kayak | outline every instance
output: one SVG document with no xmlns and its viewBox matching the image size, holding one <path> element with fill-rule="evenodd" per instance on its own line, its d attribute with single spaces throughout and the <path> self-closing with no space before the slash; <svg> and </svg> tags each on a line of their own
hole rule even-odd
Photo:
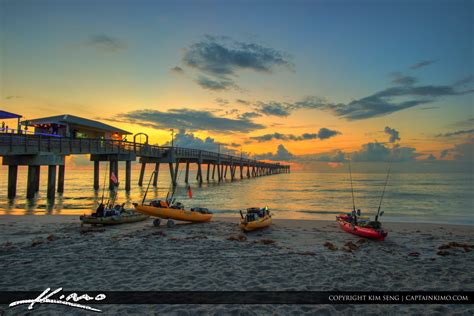
<svg viewBox="0 0 474 316">
<path fill-rule="evenodd" d="M 199 211 L 195 211 L 179 209 L 164 207 L 157 207 L 149 205 L 136 205 L 135 208 L 136 211 L 150 216 L 158 217 L 164 219 L 170 219 L 183 221 L 194 222 L 207 222 L 211 220 L 213 214 L 209 212 L 203 213 Z"/>
<path fill-rule="evenodd" d="M 378 240 L 383 241 L 388 234 L 388 232 L 383 230 L 384 229 L 377 229 L 370 227 L 366 227 L 355 225 L 342 219 L 339 216 L 337 220 L 341 228 L 345 231 L 359 236 Z"/>
<path fill-rule="evenodd" d="M 338 217 L 343 220 L 347 221 L 353 216 L 350 214 L 340 214 Z M 370 217 L 368 216 L 357 216 L 357 219 L 363 221 L 369 221 L 370 219 Z"/>
<path fill-rule="evenodd" d="M 253 221 L 248 222 L 244 219 L 242 219 L 241 218 L 239 227 L 243 230 L 247 231 L 251 231 L 262 228 L 270 226 L 272 222 L 272 219 L 270 215 L 266 215 L 266 216 Z"/>
<path fill-rule="evenodd" d="M 109 216 L 98 217 L 93 215 L 86 215 L 80 216 L 80 219 L 83 224 L 102 225 L 115 225 L 129 223 L 137 222 L 145 220 L 149 218 L 149 216 L 143 214 L 132 212 L 134 211 L 130 210 L 121 213 L 121 215 L 117 215 Z"/>
</svg>

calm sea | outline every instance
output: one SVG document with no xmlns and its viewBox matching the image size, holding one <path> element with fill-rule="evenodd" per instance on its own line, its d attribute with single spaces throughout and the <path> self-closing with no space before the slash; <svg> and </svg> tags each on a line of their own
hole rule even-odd
<svg viewBox="0 0 474 316">
<path fill-rule="evenodd" d="M 333 220 L 336 214 L 350 211 L 352 203 L 349 175 L 345 173 L 294 172 L 290 173 L 235 181 L 222 184 L 212 181 L 199 187 L 195 180 L 195 174 L 192 170 L 190 175 L 193 199 L 187 197 L 184 183 L 184 172 L 180 173 L 179 186 L 175 195 L 188 207 L 197 206 L 206 207 L 219 215 L 238 216 L 238 210 L 253 206 L 270 206 L 275 218 L 298 219 L 314 219 Z M 473 174 L 447 173 L 430 174 L 393 172 L 390 177 L 382 207 L 385 213 L 383 218 L 388 221 L 408 221 L 474 224 Z M 3 165 L 0 169 L 0 214 L 77 214 L 90 213 L 96 206 L 102 195 L 102 189 L 96 192 L 92 189 L 93 175 L 93 168 L 66 168 L 65 194 L 57 196 L 54 203 L 47 203 L 46 196 L 47 168 L 41 168 L 41 188 L 36 200 L 26 200 L 26 168 L 19 168 L 18 195 L 15 200 L 7 200 L 7 169 Z M 361 209 L 366 215 L 373 215 L 376 211 L 386 175 L 374 173 L 354 173 L 353 178 L 356 207 Z M 142 189 L 136 185 L 139 172 L 135 164 L 132 173 L 132 190 L 128 195 L 123 188 L 123 181 L 118 192 L 118 201 L 125 202 L 130 208 L 132 202 L 140 202 L 146 189 L 146 183 Z M 146 198 L 165 197 L 169 189 L 170 182 L 168 169 L 161 165 L 158 189 L 151 187 Z M 101 186 L 105 174 L 101 169 Z M 122 180 L 124 175 L 123 166 L 120 166 Z M 151 172 L 151 166 L 147 173 L 147 179 Z"/>
</svg>

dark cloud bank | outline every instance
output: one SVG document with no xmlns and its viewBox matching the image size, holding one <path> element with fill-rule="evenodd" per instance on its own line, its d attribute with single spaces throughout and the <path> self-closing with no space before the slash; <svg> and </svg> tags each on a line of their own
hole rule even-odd
<svg viewBox="0 0 474 316">
<path fill-rule="evenodd" d="M 218 37 L 206 35 L 203 40 L 193 44 L 187 48 L 183 57 L 183 64 L 198 71 L 199 74 L 196 82 L 203 88 L 215 91 L 234 89 L 238 89 L 238 85 L 233 81 L 241 70 L 248 70 L 265 73 L 270 73 L 279 67 L 284 67 L 289 69 L 293 69 L 293 65 L 286 54 L 274 49 L 260 44 L 236 41 L 226 37 Z"/>
<path fill-rule="evenodd" d="M 248 119 L 234 119 L 216 116 L 212 112 L 201 110 L 192 110 L 184 109 L 172 109 L 165 112 L 151 109 L 138 110 L 116 115 L 112 120 L 131 123 L 159 129 L 172 128 L 190 130 L 194 131 L 199 130 L 204 130 L 218 132 L 248 132 L 264 128 L 263 125 L 253 122 Z"/>
<path fill-rule="evenodd" d="M 312 109 L 330 112 L 336 116 L 349 120 L 360 120 L 383 116 L 419 105 L 431 103 L 443 97 L 461 95 L 474 92 L 474 89 L 462 90 L 457 90 L 456 86 L 443 85 L 445 86 L 428 85 L 420 86 L 408 85 L 390 87 L 367 96 L 347 103 L 334 103 L 320 97 L 310 96 L 296 102 L 279 102 L 275 101 L 267 102 L 258 102 L 255 104 L 257 112 L 269 116 L 288 117 L 293 111 L 304 109 Z"/>
<path fill-rule="evenodd" d="M 268 102 L 258 101 L 253 104 L 256 112 L 264 115 L 282 117 L 286 117 L 295 111 L 305 109 L 312 109 L 330 112 L 336 116 L 349 120 L 360 120 L 383 116 L 420 105 L 432 103 L 444 97 L 457 96 L 467 94 L 474 92 L 474 88 L 465 88 L 468 84 L 474 81 L 473 75 L 471 75 L 450 85 L 433 85 L 429 84 L 425 85 L 418 84 L 418 79 L 411 75 L 407 75 L 400 72 L 396 72 L 391 74 L 393 85 L 364 97 L 356 99 L 347 103 L 336 103 L 318 96 L 309 96 L 298 101 L 294 102 L 288 102 L 270 101 Z M 426 60 L 409 67 L 414 70 L 427 66 L 435 62 L 434 60 Z"/>
<path fill-rule="evenodd" d="M 297 136 L 292 134 L 285 134 L 277 133 L 261 135 L 261 136 L 250 137 L 250 139 L 255 140 L 258 142 L 263 142 L 273 140 L 296 141 L 301 141 L 306 140 L 317 139 L 324 140 L 330 138 L 339 134 L 342 134 L 338 131 L 332 130 L 325 128 L 321 128 L 318 133 L 305 133 L 301 135 Z"/>
</svg>

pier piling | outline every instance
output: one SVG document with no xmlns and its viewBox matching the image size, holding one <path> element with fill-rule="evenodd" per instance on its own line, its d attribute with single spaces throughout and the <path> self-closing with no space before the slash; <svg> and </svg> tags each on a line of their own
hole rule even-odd
<svg viewBox="0 0 474 316">
<path fill-rule="evenodd" d="M 157 187 L 158 181 L 159 170 L 160 164 L 158 161 L 157 163 L 155 163 L 154 173 L 153 180 L 153 186 L 156 187 Z"/>
<path fill-rule="evenodd" d="M 57 170 L 56 165 L 49 165 L 48 168 L 48 173 L 47 192 L 47 198 L 49 199 L 53 199 L 55 198 L 56 180 L 56 176 Z"/>
<path fill-rule="evenodd" d="M 126 191 L 130 191 L 131 189 L 131 162 L 130 160 L 126 160 L 125 165 L 125 189 Z"/>
<path fill-rule="evenodd" d="M 198 172 L 197 170 L 198 178 L 198 183 L 201 185 L 203 183 L 202 170 L 202 166 L 201 162 L 198 161 Z"/>
<path fill-rule="evenodd" d="M 59 165 L 58 168 L 58 179 L 57 192 L 59 193 L 63 193 L 64 191 L 65 172 L 65 165 Z"/>
<path fill-rule="evenodd" d="M 35 193 L 37 193 L 39 192 L 40 184 L 40 179 L 41 167 L 39 164 L 35 169 L 35 178 L 34 189 Z"/>
<path fill-rule="evenodd" d="M 100 173 L 100 161 L 96 160 L 95 162 L 94 160 L 94 189 L 97 190 L 99 189 L 99 185 L 100 179 L 99 181 Z"/>
<path fill-rule="evenodd" d="M 143 185 L 143 181 L 146 167 L 146 163 L 144 162 L 141 163 L 141 168 L 139 177 L 138 186 L 142 186 Z"/>
<path fill-rule="evenodd" d="M 27 185 L 27 195 L 26 195 L 28 199 L 34 198 L 36 191 L 36 179 L 37 173 L 36 169 L 40 167 L 39 166 L 31 165 L 28 166 Z"/>
<path fill-rule="evenodd" d="M 9 165 L 8 168 L 8 198 L 11 199 L 15 197 L 16 195 L 17 185 L 18 165 Z"/>
<path fill-rule="evenodd" d="M 186 163 L 185 178 L 185 183 L 188 184 L 189 182 L 189 166 L 190 162 L 188 160 Z"/>
</svg>

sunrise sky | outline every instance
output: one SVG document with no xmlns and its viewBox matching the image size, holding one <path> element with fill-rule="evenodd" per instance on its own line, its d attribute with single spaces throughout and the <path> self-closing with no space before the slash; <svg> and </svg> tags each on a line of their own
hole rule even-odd
<svg viewBox="0 0 474 316">
<path fill-rule="evenodd" d="M 130 131 L 149 133 L 152 143 L 164 144 L 170 140 L 169 128 L 180 129 L 176 141 L 178 145 L 217 150 L 217 142 L 228 144 L 222 151 L 242 150 L 260 158 L 288 161 L 308 160 L 340 162 L 349 157 L 359 161 L 384 161 L 394 149 L 398 161 L 448 160 L 473 161 L 474 134 L 473 93 L 473 2 L 456 0 L 438 1 L 210 1 L 174 1 L 0 0 L 0 81 L 0 108 L 23 115 L 27 119 L 66 113 L 102 121 Z"/>
</svg>

